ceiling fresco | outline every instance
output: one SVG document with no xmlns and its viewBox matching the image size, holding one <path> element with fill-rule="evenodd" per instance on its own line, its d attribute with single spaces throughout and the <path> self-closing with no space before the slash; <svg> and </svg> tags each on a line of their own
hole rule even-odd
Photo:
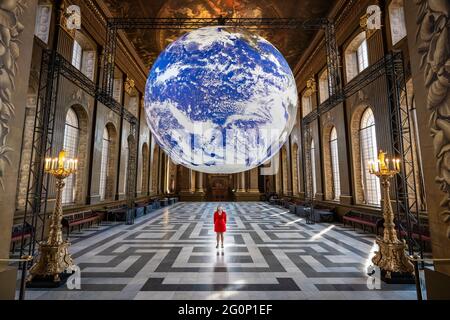
<svg viewBox="0 0 450 320">
<path fill-rule="evenodd" d="M 222 16 L 238 18 L 242 17 L 255 18 L 294 18 L 305 19 L 324 17 L 337 1 L 333 0 L 231 0 L 170 0 L 166 1 L 156 0 L 100 0 L 105 3 L 114 17 L 156 17 L 165 18 L 178 17 L 201 18 L 214 18 Z M 161 51 L 169 44 L 186 31 L 180 30 L 135 30 L 127 31 L 129 38 L 146 66 L 150 68 Z M 262 30 L 257 32 L 277 47 L 286 58 L 292 69 L 313 36 L 315 31 L 294 30 Z"/>
</svg>

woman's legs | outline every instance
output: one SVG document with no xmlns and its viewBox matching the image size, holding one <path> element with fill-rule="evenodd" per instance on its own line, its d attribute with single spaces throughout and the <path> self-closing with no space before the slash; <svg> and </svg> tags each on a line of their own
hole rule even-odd
<svg viewBox="0 0 450 320">
<path fill-rule="evenodd" d="M 224 233 L 222 233 L 224 232 L 220 233 L 221 242 L 222 244 L 222 248 L 224 245 Z"/>
<path fill-rule="evenodd" d="M 220 233 L 217 232 L 216 235 L 216 248 L 220 247 L 219 246 Z"/>
</svg>

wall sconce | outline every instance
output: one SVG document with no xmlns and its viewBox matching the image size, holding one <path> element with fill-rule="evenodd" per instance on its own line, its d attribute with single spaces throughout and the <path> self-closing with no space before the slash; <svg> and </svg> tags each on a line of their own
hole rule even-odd
<svg viewBox="0 0 450 320">
<path fill-rule="evenodd" d="M 311 77 L 308 81 L 307 79 L 307 86 L 306 93 L 305 91 L 306 96 L 311 96 L 317 92 L 317 87 L 316 82 L 314 78 L 315 77 Z"/>
<path fill-rule="evenodd" d="M 124 91 L 129 95 L 131 95 L 132 94 L 135 87 L 135 83 L 134 80 L 127 77 L 127 78 L 124 84 Z"/>
</svg>

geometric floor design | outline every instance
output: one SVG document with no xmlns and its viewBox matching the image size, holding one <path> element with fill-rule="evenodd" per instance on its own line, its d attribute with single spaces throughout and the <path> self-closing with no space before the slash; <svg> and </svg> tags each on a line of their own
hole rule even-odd
<svg viewBox="0 0 450 320">
<path fill-rule="evenodd" d="M 216 250 L 212 219 L 216 203 L 180 203 L 154 212 L 136 220 L 134 225 L 111 225 L 73 235 L 70 251 L 75 262 L 81 268 L 81 290 L 70 290 L 66 287 L 55 289 L 27 289 L 26 299 L 241 299 L 343 299 L 347 300 L 362 299 L 416 299 L 415 285 L 388 285 L 382 282 L 377 289 L 367 284 L 373 279 L 366 275 L 374 249 L 374 236 L 339 224 L 318 223 L 313 225 L 307 225 L 304 220 L 290 213 L 286 209 L 259 202 L 221 203 L 228 215 L 228 222 L 224 249 Z"/>
</svg>

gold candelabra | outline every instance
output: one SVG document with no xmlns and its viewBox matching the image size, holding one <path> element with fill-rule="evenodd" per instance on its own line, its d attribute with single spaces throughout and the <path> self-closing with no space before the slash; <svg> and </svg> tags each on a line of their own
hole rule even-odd
<svg viewBox="0 0 450 320">
<path fill-rule="evenodd" d="M 74 264 L 68 250 L 70 242 L 63 240 L 61 220 L 63 216 L 62 205 L 62 192 L 65 185 L 64 180 L 72 174 L 76 173 L 78 165 L 78 159 L 65 158 L 65 152 L 64 150 L 59 153 L 59 158 L 49 158 L 45 159 L 45 172 L 56 178 L 56 198 L 55 207 L 51 217 L 50 229 L 48 239 L 39 244 L 39 253 L 38 260 L 31 268 L 27 282 L 31 281 L 35 278 L 53 278 L 54 283 L 60 281 L 60 274 L 64 272 Z"/>
<path fill-rule="evenodd" d="M 379 249 L 371 261 L 382 270 L 386 272 L 386 278 L 391 278 L 392 273 L 405 273 L 412 274 L 414 271 L 414 267 L 405 254 L 406 244 L 398 239 L 394 221 L 394 215 L 391 203 L 390 192 L 390 179 L 400 173 L 400 159 L 390 159 L 386 158 L 386 153 L 380 150 L 378 160 L 369 162 L 369 172 L 379 178 L 381 183 L 383 195 L 383 204 L 384 232 L 383 237 L 377 237 L 376 243 L 379 245 Z"/>
</svg>

